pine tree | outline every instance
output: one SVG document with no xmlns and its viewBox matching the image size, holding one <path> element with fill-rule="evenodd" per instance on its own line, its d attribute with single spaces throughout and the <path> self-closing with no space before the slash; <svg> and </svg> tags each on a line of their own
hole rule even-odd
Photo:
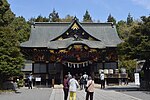
<svg viewBox="0 0 150 100">
<path fill-rule="evenodd" d="M 88 11 L 86 9 L 85 15 L 83 17 L 83 22 L 93 22 L 91 17 Z"/>
<path fill-rule="evenodd" d="M 49 21 L 52 22 L 59 22 L 60 21 L 58 11 L 57 13 L 55 9 L 53 9 L 52 13 L 49 14 Z"/>
<path fill-rule="evenodd" d="M 131 25 L 131 24 L 133 21 L 133 16 L 132 18 L 129 12 L 127 19 L 127 25 Z"/>
<path fill-rule="evenodd" d="M 110 13 L 107 19 L 107 22 L 113 22 L 113 24 L 116 24 L 116 20 Z"/>
</svg>

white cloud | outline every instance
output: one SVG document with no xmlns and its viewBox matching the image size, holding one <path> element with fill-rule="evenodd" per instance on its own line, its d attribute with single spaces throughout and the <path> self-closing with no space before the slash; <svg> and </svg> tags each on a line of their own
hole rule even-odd
<svg viewBox="0 0 150 100">
<path fill-rule="evenodd" d="M 149 10 L 150 10 L 150 0 L 132 0 L 134 3 L 140 5 Z"/>
</svg>

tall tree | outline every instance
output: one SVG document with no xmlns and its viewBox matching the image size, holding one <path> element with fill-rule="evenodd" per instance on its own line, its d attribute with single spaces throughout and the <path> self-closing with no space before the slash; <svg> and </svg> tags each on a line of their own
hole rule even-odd
<svg viewBox="0 0 150 100">
<path fill-rule="evenodd" d="M 9 24 L 14 20 L 15 16 L 13 12 L 11 11 L 10 6 L 7 1 L 8 0 L 0 0 L 0 26 L 7 26 Z"/>
<path fill-rule="evenodd" d="M 150 31 L 150 16 L 146 17 L 147 16 L 142 16 L 141 18 L 141 22 L 136 23 L 135 21 L 134 24 L 133 24 L 129 26 L 130 28 L 129 27 L 130 34 L 126 39 L 125 37 L 124 42 L 119 45 L 118 46 L 119 54 L 119 58 L 121 61 L 122 62 L 129 61 L 134 59 L 138 59 L 139 60 L 143 59 L 147 61 L 149 61 L 150 57 L 149 54 L 150 56 L 150 33 L 149 35 Z"/>
<path fill-rule="evenodd" d="M 110 13 L 107 19 L 107 22 L 113 22 L 113 24 L 116 24 L 116 20 Z"/>
<path fill-rule="evenodd" d="M 20 52 L 19 45 L 19 36 L 11 26 L 12 23 L 15 18 L 15 16 L 11 10 L 10 10 L 8 2 L 5 0 L 1 0 L 0 3 L 0 89 L 1 87 L 3 82 L 7 80 L 9 78 L 21 74 L 21 67 L 23 66 L 23 62 L 24 62 L 23 58 Z"/>
<path fill-rule="evenodd" d="M 55 9 L 53 9 L 52 13 L 49 14 L 49 21 L 52 22 L 59 22 L 60 21 L 58 11 L 57 13 Z"/>
<path fill-rule="evenodd" d="M 127 19 L 127 25 L 131 25 L 132 22 L 133 24 L 133 16 L 132 18 L 130 13 L 129 12 Z"/>
<path fill-rule="evenodd" d="M 88 11 L 86 9 L 85 15 L 83 17 L 83 22 L 93 22 L 91 17 Z"/>
</svg>

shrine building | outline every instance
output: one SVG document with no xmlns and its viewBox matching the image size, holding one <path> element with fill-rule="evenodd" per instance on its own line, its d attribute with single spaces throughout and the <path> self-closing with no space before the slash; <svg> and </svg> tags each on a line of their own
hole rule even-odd
<svg viewBox="0 0 150 100">
<path fill-rule="evenodd" d="M 31 65 L 32 70 L 31 71 L 34 77 L 39 77 L 42 79 L 40 80 L 42 85 L 47 85 L 51 84 L 51 80 L 55 78 L 55 84 L 61 84 L 63 80 L 63 77 L 69 72 L 73 75 L 77 75 L 78 77 L 81 73 L 83 75 L 85 71 L 89 76 L 94 76 L 95 80 L 99 77 L 99 71 L 103 69 L 104 70 L 106 69 L 106 74 L 110 74 L 107 70 L 111 69 L 111 71 L 115 71 L 115 69 L 118 69 L 118 65 L 117 46 L 119 44 L 122 42 L 117 33 L 116 28 L 114 24 L 109 22 L 107 23 L 102 23 L 82 22 L 80 23 L 76 17 L 71 21 L 73 22 L 36 22 L 31 25 L 31 33 L 28 41 L 21 43 L 20 48 L 21 46 L 21 52 L 23 53 L 27 60 L 30 60 L 32 64 Z M 115 72 L 111 72 L 112 75 Z"/>
</svg>

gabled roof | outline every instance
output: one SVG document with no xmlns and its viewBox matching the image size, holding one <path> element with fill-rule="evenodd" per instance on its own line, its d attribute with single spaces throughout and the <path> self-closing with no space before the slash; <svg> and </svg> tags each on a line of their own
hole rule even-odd
<svg viewBox="0 0 150 100">
<path fill-rule="evenodd" d="M 118 36 L 116 29 L 116 27 L 110 23 L 80 23 L 75 19 L 70 23 L 66 22 L 38 22 L 34 23 L 31 27 L 31 32 L 29 40 L 23 43 L 21 43 L 21 47 L 47 47 L 51 49 L 51 48 L 56 49 L 59 47 L 65 48 L 73 43 L 79 42 L 87 45 L 92 48 L 99 48 L 112 47 L 116 47 L 117 45 L 118 44 L 122 42 Z M 73 41 L 72 39 L 68 39 L 52 41 L 53 40 L 66 32 L 74 23 L 78 23 L 87 33 L 93 37 L 101 41 L 96 41 L 84 40 L 84 39 L 81 41 Z"/>
</svg>

